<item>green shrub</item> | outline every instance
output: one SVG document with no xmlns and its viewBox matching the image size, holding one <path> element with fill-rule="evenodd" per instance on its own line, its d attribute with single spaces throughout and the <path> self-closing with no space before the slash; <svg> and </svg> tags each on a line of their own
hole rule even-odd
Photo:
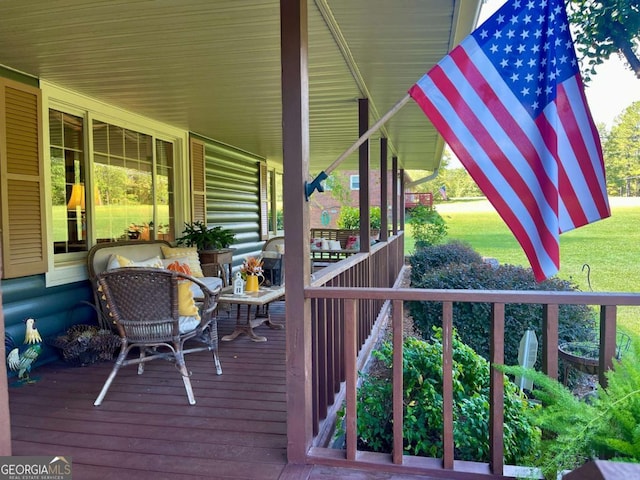
<svg viewBox="0 0 640 480">
<path fill-rule="evenodd" d="M 640 365 L 635 354 L 629 352 L 606 374 L 608 385 L 606 389 L 598 385 L 595 397 L 589 397 L 589 402 L 579 399 L 560 383 L 539 372 L 519 367 L 500 367 L 507 373 L 520 376 L 525 375 L 534 381 L 533 395 L 542 402 L 542 408 L 535 411 L 533 417 L 535 424 L 544 431 L 540 454 L 535 457 L 534 466 L 541 468 L 545 478 L 554 480 L 558 471 L 575 469 L 586 461 L 595 458 L 636 463 L 640 463 L 640 372 Z"/>
<path fill-rule="evenodd" d="M 429 272 L 450 264 L 469 264 L 473 263 L 482 264 L 482 258 L 470 245 L 459 241 L 452 241 L 445 244 L 434 245 L 417 249 L 412 255 L 410 260 L 412 276 L 412 282 L 414 282 L 413 275 L 416 275 L 416 280 L 425 272 Z"/>
<path fill-rule="evenodd" d="M 577 289 L 569 282 L 555 277 L 537 284 L 530 269 L 526 269 L 518 266 L 502 265 L 496 268 L 484 263 L 474 263 L 464 264 L 452 263 L 433 270 L 412 271 L 412 288 L 441 289 L 514 290 L 535 290 L 568 291 Z M 491 303 L 466 303 L 456 302 L 453 306 L 453 321 L 462 341 L 488 360 L 491 322 Z M 517 364 L 518 348 L 521 337 L 528 328 L 534 329 L 538 338 L 542 338 L 543 306 L 534 304 L 506 304 L 505 309 L 505 364 Z M 579 305 L 561 305 L 559 309 L 559 343 L 577 341 L 591 341 L 595 340 L 594 319 L 594 312 L 589 306 Z M 430 335 L 433 327 L 442 325 L 442 302 L 409 302 L 409 308 L 416 328 L 426 339 Z M 538 362 L 542 360 L 542 342 L 539 341 Z"/>
<path fill-rule="evenodd" d="M 358 229 L 360 225 L 360 209 L 356 207 L 344 206 L 341 207 L 339 216 L 337 222 L 338 227 L 342 229 Z M 380 229 L 381 225 L 381 216 L 380 207 L 371 207 L 370 212 L 370 229 Z"/>
<path fill-rule="evenodd" d="M 409 210 L 407 222 L 412 226 L 412 235 L 417 249 L 431 245 L 435 245 L 443 242 L 447 234 L 448 228 L 445 221 L 435 209 L 426 207 L 421 204 Z"/>
<path fill-rule="evenodd" d="M 441 330 L 436 329 L 434 336 L 429 342 L 410 337 L 405 340 L 403 368 L 404 384 L 404 451 L 412 455 L 435 457 L 442 457 L 442 347 Z M 456 459 L 489 462 L 488 428 L 489 422 L 489 364 L 469 347 L 463 344 L 454 331 L 453 350 L 454 438 Z M 388 375 L 364 375 L 358 393 L 358 427 L 359 449 L 381 452 L 392 452 L 392 390 Z M 522 397 L 514 384 L 505 379 L 505 462 L 510 463 L 525 464 L 530 453 L 536 450 L 539 439 L 539 431 L 530 421 L 532 405 Z M 392 346 L 387 341 L 374 354 L 389 370 L 392 366 Z"/>
</svg>

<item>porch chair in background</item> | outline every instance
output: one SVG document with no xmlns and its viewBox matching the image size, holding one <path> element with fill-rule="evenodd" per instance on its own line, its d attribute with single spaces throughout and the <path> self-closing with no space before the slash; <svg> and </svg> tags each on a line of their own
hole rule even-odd
<svg viewBox="0 0 640 480">
<path fill-rule="evenodd" d="M 198 279 L 180 272 L 155 268 L 129 267 L 102 272 L 98 276 L 98 284 L 107 306 L 111 318 L 121 338 L 121 349 L 113 368 L 94 404 L 100 405 L 110 386 L 121 367 L 138 364 L 138 374 L 143 374 L 145 362 L 160 358 L 174 361 L 182 377 L 190 404 L 196 404 L 183 354 L 199 351 L 212 351 L 217 375 L 222 373 L 218 352 L 217 320 L 215 315 L 220 287 L 212 291 Z M 194 302 L 191 281 L 202 290 L 202 298 L 198 298 L 198 305 Z M 185 349 L 185 342 L 194 339 L 205 345 Z M 127 358 L 133 348 L 139 348 L 138 358 Z"/>
<path fill-rule="evenodd" d="M 222 286 L 225 287 L 229 284 L 227 277 L 227 273 L 223 265 L 219 263 L 205 263 L 201 265 L 204 277 L 218 277 L 222 279 Z"/>
<path fill-rule="evenodd" d="M 264 244 L 261 255 L 263 262 L 263 266 L 265 282 L 268 286 L 275 285 L 282 285 L 284 281 L 284 236 L 278 236 L 270 239 Z"/>
</svg>

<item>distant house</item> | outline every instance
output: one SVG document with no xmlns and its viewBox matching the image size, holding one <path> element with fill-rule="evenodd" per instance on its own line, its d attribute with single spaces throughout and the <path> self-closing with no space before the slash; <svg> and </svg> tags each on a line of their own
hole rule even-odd
<svg viewBox="0 0 640 480">
<path fill-rule="evenodd" d="M 314 194 L 310 199 L 310 228 L 338 228 L 337 223 L 342 207 L 347 206 L 355 207 L 359 206 L 360 178 L 357 170 L 343 170 L 332 173 L 324 183 L 325 191 Z M 369 187 L 369 203 L 371 207 L 380 207 L 381 191 L 380 170 L 372 170 L 370 174 Z M 431 206 L 433 202 L 433 193 L 405 193 L 405 208 L 410 208 L 420 204 Z M 392 173 L 388 172 L 388 185 L 392 184 Z M 393 193 L 388 191 L 388 205 Z M 409 180 L 405 174 L 405 181 Z"/>
<path fill-rule="evenodd" d="M 348 206 L 355 207 L 359 206 L 360 182 L 359 174 L 357 170 L 334 171 L 324 183 L 324 192 L 316 194 L 310 198 L 310 228 L 338 228 L 337 223 L 342 207 Z M 380 171 L 372 171 L 369 179 L 370 203 L 371 207 L 380 206 Z"/>
</svg>

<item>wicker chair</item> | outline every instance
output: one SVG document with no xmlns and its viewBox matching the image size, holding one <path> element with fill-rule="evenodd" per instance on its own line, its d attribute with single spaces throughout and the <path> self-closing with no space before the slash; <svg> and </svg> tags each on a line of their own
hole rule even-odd
<svg viewBox="0 0 640 480">
<path fill-rule="evenodd" d="M 276 236 L 278 237 L 273 237 L 264 243 L 262 251 L 276 252 L 281 254 L 284 250 L 284 244 L 285 236 Z"/>
<path fill-rule="evenodd" d="M 284 258 L 283 254 L 285 236 L 278 236 L 270 239 L 263 245 L 261 256 L 263 263 L 265 282 L 265 286 L 278 285 L 284 285 Z"/>
<path fill-rule="evenodd" d="M 217 321 L 215 314 L 220 288 L 212 291 L 196 278 L 178 272 L 154 268 L 129 267 L 104 272 L 98 275 L 98 283 L 108 307 L 109 314 L 120 336 L 121 349 L 113 368 L 94 404 L 100 405 L 111 384 L 121 367 L 134 364 L 138 364 L 138 374 L 143 374 L 145 362 L 159 358 L 174 360 L 182 377 L 190 404 L 196 404 L 183 354 L 199 351 L 212 351 L 217 374 L 222 374 L 218 353 Z M 204 294 L 202 299 L 198 299 L 199 316 L 181 316 L 179 310 L 179 282 L 186 280 L 193 282 L 199 286 Z M 197 340 L 205 345 L 188 349 L 184 348 L 185 342 L 191 339 Z M 133 348 L 139 348 L 140 353 L 137 358 L 127 358 Z"/>
</svg>

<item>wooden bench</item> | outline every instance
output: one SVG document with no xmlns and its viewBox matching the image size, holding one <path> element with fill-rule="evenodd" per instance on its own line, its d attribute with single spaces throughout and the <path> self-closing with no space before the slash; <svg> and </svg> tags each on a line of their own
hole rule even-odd
<svg viewBox="0 0 640 480">
<path fill-rule="evenodd" d="M 135 262 L 140 262 L 157 257 L 163 259 L 162 246 L 173 247 L 169 242 L 161 240 L 139 240 L 135 241 L 122 241 L 97 243 L 89 250 L 87 258 L 87 267 L 89 279 L 93 289 L 95 306 L 97 310 L 100 324 L 104 328 L 109 328 L 110 324 L 106 307 L 102 299 L 102 295 L 98 293 L 97 275 L 106 270 L 112 255 L 120 255 Z M 221 264 L 200 264 L 204 276 L 197 279 L 203 281 L 210 289 L 227 286 L 225 271 Z M 198 297 L 199 289 L 194 287 L 194 295 Z"/>
<path fill-rule="evenodd" d="M 360 232 L 359 229 L 341 229 L 319 228 L 313 228 L 310 233 L 311 239 L 323 239 L 329 241 L 338 241 L 340 244 L 340 248 L 320 248 L 312 246 L 311 251 L 311 256 L 312 264 L 314 269 L 326 266 L 330 263 L 333 263 L 341 260 L 360 251 L 359 247 L 352 248 L 348 248 L 349 237 L 359 237 Z M 371 239 L 377 239 L 380 231 L 374 228 L 371 232 Z"/>
</svg>

